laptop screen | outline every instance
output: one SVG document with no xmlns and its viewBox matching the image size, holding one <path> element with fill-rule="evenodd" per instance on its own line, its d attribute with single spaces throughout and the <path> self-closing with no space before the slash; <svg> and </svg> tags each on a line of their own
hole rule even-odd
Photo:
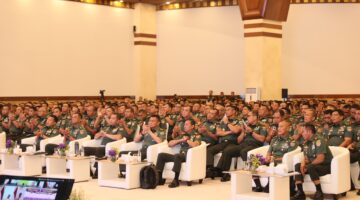
<svg viewBox="0 0 360 200">
<path fill-rule="evenodd" d="M 70 195 L 73 186 L 74 180 L 72 179 L 56 179 L 52 178 L 32 177 L 11 176 L 7 176 L 3 175 L 5 176 L 0 176 L 0 194 L 1 200 L 57 200 L 62 199 L 60 200 L 68 199 Z"/>
</svg>

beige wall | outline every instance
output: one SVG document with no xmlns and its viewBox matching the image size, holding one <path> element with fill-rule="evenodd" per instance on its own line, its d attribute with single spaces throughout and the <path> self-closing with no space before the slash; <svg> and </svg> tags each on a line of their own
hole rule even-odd
<svg viewBox="0 0 360 200">
<path fill-rule="evenodd" d="M 228 7 L 191 9 L 158 12 L 158 34 L 159 38 L 158 57 L 158 94 L 206 94 L 208 88 L 213 88 L 217 93 L 221 90 L 228 92 L 232 90 L 243 92 L 243 69 L 243 27 L 238 7 Z M 289 88 L 289 94 L 360 94 L 360 83 L 359 79 L 360 67 L 359 53 L 360 49 L 360 28 L 355 21 L 360 18 L 360 4 L 312 4 L 310 5 L 291 5 L 288 21 L 283 27 L 283 48 L 282 52 L 283 80 L 283 88 Z"/>
<path fill-rule="evenodd" d="M 38 96 L 98 95 L 98 89 L 107 89 L 106 95 L 133 95 L 135 88 L 133 60 L 134 49 L 133 45 L 132 26 L 134 21 L 133 10 L 86 4 L 57 0 L 0 0 L 0 96 Z M 157 12 L 157 95 L 181 94 L 188 95 L 207 94 L 208 89 L 213 89 L 217 94 L 221 91 L 228 93 L 233 90 L 237 93 L 244 91 L 243 80 L 244 67 L 243 60 L 244 53 L 243 25 L 238 7 L 204 8 Z M 289 94 L 360 94 L 360 84 L 359 77 L 360 28 L 355 21 L 360 18 L 360 4 L 313 4 L 309 5 L 292 5 L 288 21 L 283 27 L 283 86 L 289 88 Z"/>
<path fill-rule="evenodd" d="M 55 96 L 98 95 L 98 89 L 106 89 L 106 95 L 133 95 L 134 85 L 131 74 L 133 73 L 133 38 L 132 34 L 133 10 L 129 9 L 121 9 L 104 6 L 86 4 L 57 0 L 0 0 L 0 96 Z"/>
<path fill-rule="evenodd" d="M 360 81 L 359 77 L 360 71 L 360 27 L 358 21 L 360 18 L 360 4 L 314 4 L 310 5 L 291 5 L 288 20 L 283 27 L 283 81 L 284 87 L 289 88 L 289 94 L 360 94 Z"/>
<path fill-rule="evenodd" d="M 244 91 L 243 86 L 243 26 L 238 7 L 221 7 L 217 8 L 205 8 L 189 9 L 170 11 L 159 11 L 157 16 L 158 22 L 157 26 L 158 32 L 158 57 L 157 95 L 179 94 L 186 95 L 207 94 L 210 87 L 216 93 L 223 91 L 229 94 L 231 90 L 237 93 Z"/>
</svg>

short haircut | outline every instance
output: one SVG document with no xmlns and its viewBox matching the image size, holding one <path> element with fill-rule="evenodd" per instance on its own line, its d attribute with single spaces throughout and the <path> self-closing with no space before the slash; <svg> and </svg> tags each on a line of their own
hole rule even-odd
<svg viewBox="0 0 360 200">
<path fill-rule="evenodd" d="M 58 118 L 54 115 L 52 114 L 47 117 L 49 117 L 53 118 L 56 123 L 58 122 Z"/>
<path fill-rule="evenodd" d="M 341 110 L 337 109 L 335 110 L 331 113 L 337 112 L 340 116 L 344 116 L 344 112 Z"/>
<path fill-rule="evenodd" d="M 325 110 L 324 113 L 324 115 L 331 115 L 333 111 L 334 110 L 327 109 L 329 110 Z"/>
<path fill-rule="evenodd" d="M 194 120 L 192 119 L 188 119 L 185 121 L 190 121 L 191 125 L 195 125 L 196 124 Z"/>
<path fill-rule="evenodd" d="M 151 115 L 150 118 L 156 118 L 158 121 L 159 123 L 161 120 L 161 119 L 159 115 Z"/>
<path fill-rule="evenodd" d="M 316 133 L 316 129 L 314 125 L 311 123 L 305 123 L 304 126 L 305 129 L 311 131 L 314 135 Z"/>
</svg>

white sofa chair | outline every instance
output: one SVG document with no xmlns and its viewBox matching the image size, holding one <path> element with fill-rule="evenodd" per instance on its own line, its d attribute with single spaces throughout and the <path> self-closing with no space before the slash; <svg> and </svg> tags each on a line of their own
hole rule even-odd
<svg viewBox="0 0 360 200">
<path fill-rule="evenodd" d="M 182 163 L 181 169 L 179 177 L 179 180 L 183 181 L 187 181 L 188 186 L 191 186 L 193 180 L 199 180 L 200 184 L 206 175 L 206 148 L 207 146 L 205 142 L 202 142 L 199 146 L 191 148 L 187 151 L 186 162 Z M 165 164 L 163 174 L 163 178 L 168 179 L 173 179 L 175 174 L 172 170 L 174 162 L 169 162 Z M 161 153 L 165 153 L 174 154 L 179 153 L 180 148 L 179 144 L 174 147 L 164 146 L 160 146 L 158 152 Z"/>
<path fill-rule="evenodd" d="M 5 149 L 6 147 L 6 134 L 7 133 L 3 132 L 1 133 L 0 134 L 0 149 Z"/>
<path fill-rule="evenodd" d="M 88 134 L 85 138 L 77 139 L 79 140 L 70 141 L 68 145 L 69 145 L 69 154 L 72 155 L 70 154 L 75 154 L 75 142 L 78 142 L 79 144 L 79 148 L 80 150 L 83 146 L 83 143 L 87 141 L 90 141 L 91 139 L 91 138 Z"/>
<path fill-rule="evenodd" d="M 52 144 L 59 144 L 63 143 L 63 138 L 59 133 L 59 135 L 49 138 L 41 140 L 40 143 L 40 152 L 45 152 L 45 147 L 46 145 L 51 143 Z M 36 143 L 36 136 L 32 136 L 34 137 L 25 138 L 21 140 L 21 144 L 27 144 L 32 145 Z"/>
<path fill-rule="evenodd" d="M 350 190 L 350 154 L 348 149 L 341 147 L 329 146 L 333 156 L 331 163 L 331 173 L 320 177 L 320 179 L 322 190 L 325 194 L 333 194 L 335 199 L 337 199 L 337 194 L 342 194 Z M 304 178 L 304 182 L 303 187 L 304 191 L 315 192 L 316 189 L 308 174 Z M 301 161 L 304 157 L 303 153 L 298 153 L 294 158 L 294 166 Z"/>
<path fill-rule="evenodd" d="M 237 160 L 242 158 L 238 157 L 240 158 L 235 157 L 233 158 L 232 159 L 231 165 L 230 167 L 230 171 L 231 171 L 235 170 L 236 166 L 236 163 L 239 161 Z M 219 153 L 214 156 L 214 167 L 216 167 L 222 155 L 222 152 Z M 238 170 L 239 168 L 239 166 L 241 165 L 237 165 Z"/>
<path fill-rule="evenodd" d="M 293 160 L 294 162 L 294 157 L 301 153 L 301 149 L 299 146 L 298 148 L 290 152 L 284 154 L 282 163 L 286 165 L 288 168 L 288 172 L 290 172 L 294 171 L 294 165 Z M 263 156 L 265 158 L 267 154 L 268 150 L 270 146 L 268 145 L 266 145 L 252 150 L 247 153 L 248 156 L 253 155 L 259 154 Z M 262 178 L 260 178 L 261 184 L 262 186 L 266 186 L 268 182 L 269 179 L 266 177 Z M 253 181 L 253 186 L 255 186 L 255 184 Z"/>
<path fill-rule="evenodd" d="M 102 138 L 100 139 L 96 139 L 85 141 L 82 144 L 83 147 L 105 147 L 105 156 L 108 156 L 108 151 L 111 149 L 115 149 L 113 150 L 119 151 L 121 145 L 126 143 L 126 138 L 123 138 L 119 140 L 107 143 L 106 145 L 101 145 L 102 139 Z"/>
<path fill-rule="evenodd" d="M 158 153 L 159 155 L 158 149 L 159 151 L 159 147 L 163 146 L 167 146 L 168 142 L 165 140 L 164 142 L 157 144 L 152 145 L 147 148 L 147 159 L 146 157 L 147 162 L 151 163 L 156 164 Z M 139 143 L 133 142 L 129 142 L 131 143 L 122 144 L 120 147 L 120 152 L 123 151 L 137 151 L 141 149 L 143 144 L 143 142 L 137 142 Z"/>
</svg>

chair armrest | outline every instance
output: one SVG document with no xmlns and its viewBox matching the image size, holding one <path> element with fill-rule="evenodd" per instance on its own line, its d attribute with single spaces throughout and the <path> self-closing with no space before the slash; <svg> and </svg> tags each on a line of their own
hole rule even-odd
<svg viewBox="0 0 360 200">
<path fill-rule="evenodd" d="M 69 153 L 71 154 L 75 153 L 75 142 L 78 142 L 79 144 L 79 149 L 83 148 L 82 147 L 82 144 L 86 141 L 90 141 L 91 139 L 91 138 L 89 135 L 84 138 L 78 139 L 79 140 L 74 140 L 69 142 Z"/>
<path fill-rule="evenodd" d="M 6 147 L 6 134 L 7 133 L 3 132 L 1 133 L 0 134 L 0 149 L 5 149 Z"/>
<path fill-rule="evenodd" d="M 168 146 L 168 145 L 167 141 L 163 141 L 165 142 L 162 142 L 158 144 L 152 145 L 147 148 L 147 162 L 149 162 L 155 164 L 156 164 L 157 159 L 159 152 L 159 148 L 163 146 Z"/>
<path fill-rule="evenodd" d="M 342 152 L 338 155 L 333 157 L 332 161 L 331 162 L 331 182 L 334 183 L 341 183 L 335 188 L 339 191 L 334 191 L 335 194 L 341 193 L 349 190 L 350 188 L 350 154 L 348 149 L 346 148 L 340 147 L 336 147 L 341 149 Z"/>
<path fill-rule="evenodd" d="M 130 143 L 126 143 L 121 145 L 119 150 L 122 151 L 137 151 L 142 148 L 142 146 L 143 142 L 128 142 Z"/>
<path fill-rule="evenodd" d="M 186 166 L 189 178 L 190 177 L 194 177 L 199 176 L 202 178 L 204 178 L 206 174 L 206 145 L 203 141 L 201 144 L 201 145 L 189 149 L 187 153 L 186 164 Z"/>
<path fill-rule="evenodd" d="M 268 148 L 269 150 L 269 145 L 265 146 L 264 146 L 251 150 L 252 151 L 248 151 L 247 156 L 249 156 L 253 154 L 253 155 L 260 154 L 265 157 L 267 154 Z"/>
<path fill-rule="evenodd" d="M 21 140 L 21 144 L 26 144 L 33 145 L 34 144 L 36 140 L 36 136 L 31 137 L 25 138 Z"/>
<path fill-rule="evenodd" d="M 176 148 L 174 147 L 169 147 L 168 145 L 164 145 L 159 147 L 158 148 L 158 152 L 159 154 L 162 153 L 175 154 L 175 151 L 174 153 L 173 148 Z"/>
<path fill-rule="evenodd" d="M 108 156 L 108 151 L 111 149 L 115 149 L 116 151 L 120 151 L 119 150 L 121 147 L 121 145 L 126 143 L 126 139 L 125 137 L 121 139 L 116 141 L 107 143 L 105 147 L 105 155 Z"/>
<path fill-rule="evenodd" d="M 304 156 L 302 152 L 299 153 L 294 155 L 293 158 L 293 165 L 294 167 L 297 163 L 301 163 L 301 162 L 304 158 Z"/>
<path fill-rule="evenodd" d="M 294 171 L 294 156 L 295 156 L 300 153 L 301 153 L 301 149 L 299 146 L 298 148 L 292 151 L 285 154 L 284 154 L 282 163 L 286 165 L 287 165 L 289 171 Z"/>
<path fill-rule="evenodd" d="M 40 143 L 40 150 L 41 152 L 45 152 L 45 146 L 48 144 L 59 144 L 63 142 L 63 138 L 59 133 L 59 135 L 49 138 L 41 140 Z"/>
<path fill-rule="evenodd" d="M 84 146 L 82 147 L 99 147 L 103 145 L 101 145 L 102 139 L 91 139 L 93 140 L 85 141 L 84 141 L 82 145 Z"/>
</svg>

